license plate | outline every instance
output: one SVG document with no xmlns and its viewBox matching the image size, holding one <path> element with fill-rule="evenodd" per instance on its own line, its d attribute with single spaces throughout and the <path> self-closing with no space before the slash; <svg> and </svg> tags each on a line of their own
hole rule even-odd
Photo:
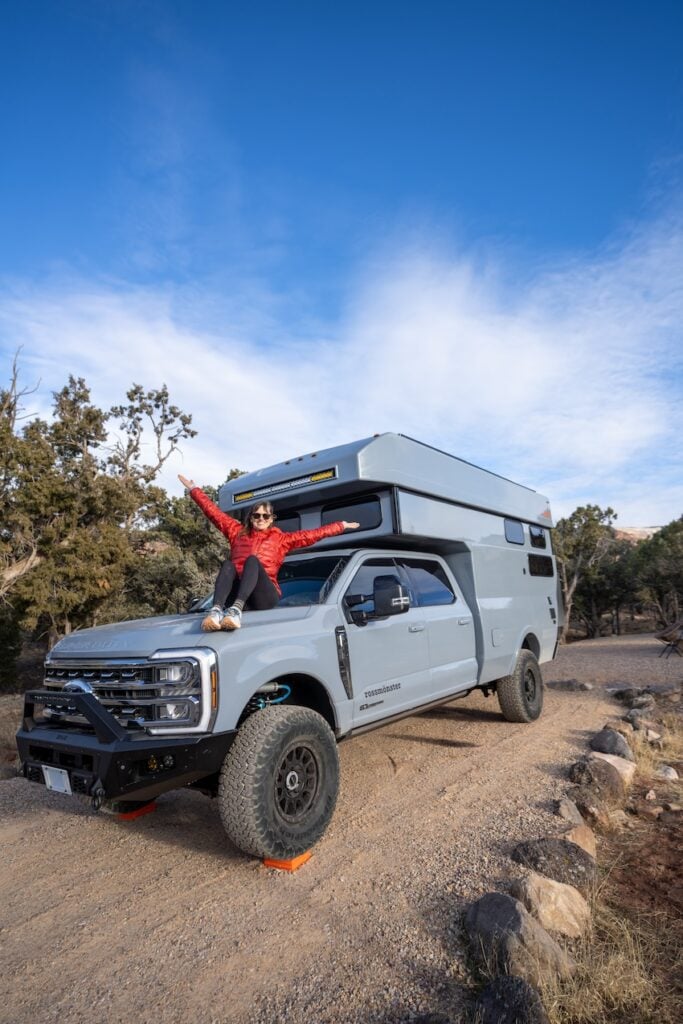
<svg viewBox="0 0 683 1024">
<path fill-rule="evenodd" d="M 56 792 L 72 795 L 72 791 L 68 771 L 50 766 L 42 765 L 41 767 L 43 772 L 46 788 Z"/>
</svg>

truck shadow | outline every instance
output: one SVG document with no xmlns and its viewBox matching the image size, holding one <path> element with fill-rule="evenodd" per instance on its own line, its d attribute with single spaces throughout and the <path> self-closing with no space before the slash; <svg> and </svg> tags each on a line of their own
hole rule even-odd
<svg viewBox="0 0 683 1024">
<path fill-rule="evenodd" d="M 484 709 L 446 706 L 442 706 L 420 713 L 419 718 L 451 718 L 455 720 L 462 719 L 466 719 L 471 721 L 504 723 L 504 720 L 499 710 L 489 711 Z"/>
<path fill-rule="evenodd" d="M 480 744 L 448 739 L 447 738 L 418 736 L 409 734 L 392 733 L 392 738 L 410 742 L 444 747 L 449 748 L 478 748 Z"/>
</svg>

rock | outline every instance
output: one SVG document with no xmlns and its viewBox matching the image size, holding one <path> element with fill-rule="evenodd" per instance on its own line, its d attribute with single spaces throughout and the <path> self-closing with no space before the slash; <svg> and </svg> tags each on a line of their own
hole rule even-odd
<svg viewBox="0 0 683 1024">
<path fill-rule="evenodd" d="M 657 820 L 663 812 L 664 810 L 663 806 L 650 802 L 640 800 L 635 802 L 635 811 L 639 817 L 651 820 Z"/>
<path fill-rule="evenodd" d="M 656 744 L 661 743 L 662 738 L 662 734 L 657 732 L 651 728 L 647 728 L 645 731 L 645 736 L 647 741 L 651 744 Z"/>
<path fill-rule="evenodd" d="M 683 687 L 680 682 L 671 682 L 669 683 L 648 684 L 644 689 L 644 693 L 662 697 L 680 697 Z"/>
<path fill-rule="evenodd" d="M 565 680 L 554 680 L 545 684 L 552 689 L 568 692 L 590 692 L 594 687 L 593 683 L 581 682 L 575 679 L 569 679 Z"/>
<path fill-rule="evenodd" d="M 612 729 L 622 735 L 627 741 L 633 736 L 634 728 L 631 722 L 620 720 L 614 720 L 604 724 L 603 729 Z"/>
<path fill-rule="evenodd" d="M 613 729 L 603 729 L 592 738 L 589 744 L 592 750 L 619 756 L 631 761 L 636 760 L 633 753 L 625 738 Z"/>
<path fill-rule="evenodd" d="M 602 761 L 610 765 L 617 770 L 622 780 L 624 792 L 631 786 L 636 772 L 636 767 L 635 763 L 619 756 L 604 753 L 597 751 L 593 751 L 589 756 L 589 763 L 597 761 Z"/>
<path fill-rule="evenodd" d="M 583 777 L 586 781 L 580 784 L 581 788 L 590 788 L 606 802 L 610 804 L 618 804 L 623 801 L 626 791 L 626 784 L 617 767 L 604 757 L 593 757 L 589 756 L 584 763 L 585 767 L 582 773 Z"/>
<path fill-rule="evenodd" d="M 654 695 L 645 693 L 641 695 L 634 697 L 630 703 L 631 710 L 644 709 L 650 709 L 654 707 L 655 703 Z"/>
<path fill-rule="evenodd" d="M 12 779 L 16 777 L 18 773 L 17 768 L 11 765 L 7 764 L 0 764 L 0 781 L 8 780 Z"/>
<path fill-rule="evenodd" d="M 580 825 L 577 825 L 563 834 L 561 838 L 567 841 L 574 843 L 595 859 L 597 854 L 595 836 L 592 830 L 584 822 Z"/>
<path fill-rule="evenodd" d="M 608 804 L 591 786 L 578 786 L 572 788 L 567 795 L 576 805 L 585 821 L 593 827 L 606 832 L 610 830 L 611 824 L 609 813 L 610 808 Z"/>
<path fill-rule="evenodd" d="M 574 886 L 584 893 L 591 889 L 597 877 L 595 860 L 579 846 L 564 839 L 545 838 L 519 843 L 512 853 L 512 859 L 549 878 Z"/>
<path fill-rule="evenodd" d="M 578 825 L 583 824 L 584 821 L 578 808 L 572 800 L 563 795 L 559 800 L 555 800 L 553 806 L 554 813 L 565 820 Z"/>
<path fill-rule="evenodd" d="M 626 704 L 630 702 L 641 694 L 640 689 L 628 688 L 623 688 L 611 692 L 614 699 Z"/>
<path fill-rule="evenodd" d="M 645 795 L 645 800 L 649 802 L 653 802 L 657 800 L 657 795 L 654 789 L 650 789 Z"/>
<path fill-rule="evenodd" d="M 627 712 L 626 719 L 633 727 L 635 731 L 639 731 L 644 728 L 653 727 L 655 723 L 649 719 L 649 709 L 638 709 Z"/>
<path fill-rule="evenodd" d="M 512 894 L 523 903 L 545 929 L 576 938 L 584 933 L 590 922 L 590 910 L 587 903 L 575 887 L 543 877 L 532 871 L 527 878 L 514 880 L 512 887 Z"/>
<path fill-rule="evenodd" d="M 677 781 L 679 777 L 678 773 L 673 767 L 666 765 L 661 765 L 654 774 L 653 778 L 664 781 Z"/>
<path fill-rule="evenodd" d="M 469 906 L 464 922 L 475 952 L 483 959 L 489 969 L 493 966 L 501 973 L 514 974 L 535 985 L 554 975 L 569 977 L 576 965 L 541 926 L 531 916 L 521 902 L 508 895 L 499 893 L 488 893 Z"/>
<path fill-rule="evenodd" d="M 669 802 L 664 802 L 664 810 L 668 812 L 668 813 L 677 814 L 683 811 L 683 806 L 677 803 Z"/>
<path fill-rule="evenodd" d="M 522 978 L 513 976 L 501 976 L 496 978 L 480 993 L 474 1008 L 474 1018 L 478 1024 L 550 1024 L 538 992 Z"/>
</svg>

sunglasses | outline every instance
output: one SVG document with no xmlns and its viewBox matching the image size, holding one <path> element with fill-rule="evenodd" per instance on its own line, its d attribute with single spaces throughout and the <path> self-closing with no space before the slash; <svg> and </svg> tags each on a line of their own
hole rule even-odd
<svg viewBox="0 0 683 1024">
<path fill-rule="evenodd" d="M 272 518 L 272 513 L 266 513 L 254 512 L 250 515 L 252 519 L 263 519 L 267 520 Z"/>
</svg>

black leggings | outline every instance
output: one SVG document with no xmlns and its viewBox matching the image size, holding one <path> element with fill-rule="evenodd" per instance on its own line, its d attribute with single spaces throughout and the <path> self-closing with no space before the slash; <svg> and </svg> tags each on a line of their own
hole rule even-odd
<svg viewBox="0 0 683 1024">
<path fill-rule="evenodd" d="M 278 603 L 279 595 L 275 586 L 267 575 L 263 566 L 255 555 L 251 555 L 245 561 L 241 577 L 237 575 L 236 567 L 232 561 L 226 560 L 219 571 L 214 590 L 214 606 L 223 608 L 232 606 L 238 600 L 242 602 L 242 606 L 254 610 L 268 610 Z"/>
</svg>

